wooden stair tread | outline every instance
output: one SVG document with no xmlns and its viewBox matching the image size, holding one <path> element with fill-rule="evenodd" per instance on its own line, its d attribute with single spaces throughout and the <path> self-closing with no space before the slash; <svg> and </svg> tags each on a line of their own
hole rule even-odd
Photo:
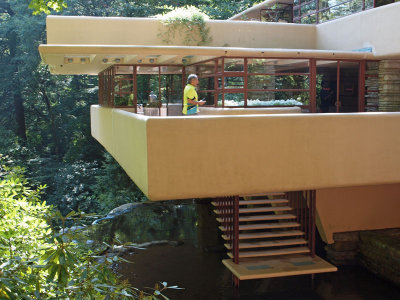
<svg viewBox="0 0 400 300">
<path fill-rule="evenodd" d="M 281 206 L 279 207 L 266 207 L 248 208 L 241 208 L 239 209 L 239 213 L 249 213 L 264 212 L 283 211 L 293 210 L 292 209 L 292 208 L 288 206 Z"/>
<path fill-rule="evenodd" d="M 239 205 L 249 205 L 266 204 L 273 204 L 288 203 L 288 200 L 286 199 L 257 199 L 253 200 L 241 200 L 239 201 Z"/>
<path fill-rule="evenodd" d="M 295 215 L 291 214 L 274 214 L 272 215 L 259 215 L 247 216 L 239 217 L 239 222 L 243 222 L 260 221 L 276 220 L 289 219 L 295 219 L 296 217 Z M 223 219 L 221 218 L 216 218 L 217 221 L 221 223 L 223 223 Z"/>
<path fill-rule="evenodd" d="M 254 251 L 240 251 L 239 254 L 239 258 L 256 257 L 271 256 L 284 255 L 293 254 L 304 253 L 308 253 L 311 251 L 306 247 L 295 247 L 293 248 L 289 248 L 272 250 Z M 233 255 L 231 253 L 227 253 L 230 258 L 233 258 Z"/>
<path fill-rule="evenodd" d="M 296 238 L 298 239 L 293 239 L 275 240 L 265 241 L 249 242 L 239 243 L 239 249 L 259 248 L 264 247 L 276 247 L 280 246 L 299 245 L 303 245 L 307 243 L 306 239 L 300 238 Z M 224 244 L 224 246 L 228 249 L 232 249 L 230 244 Z"/>
<path fill-rule="evenodd" d="M 288 206 L 282 206 L 280 207 L 266 207 L 248 208 L 241 208 L 239 209 L 239 213 L 255 213 L 268 212 L 283 211 L 287 211 L 292 210 L 292 208 Z M 214 210 L 213 210 L 215 214 L 222 214 L 222 212 L 220 210 L 216 209 Z"/>
<path fill-rule="evenodd" d="M 280 223 L 263 223 L 255 224 L 243 225 L 239 225 L 239 230 L 248 230 L 267 229 L 283 228 L 294 227 L 299 227 L 300 225 L 299 223 L 295 222 L 284 222 Z M 219 226 L 219 229 L 222 231 L 226 231 L 226 228 L 223 226 Z"/>
<path fill-rule="evenodd" d="M 290 255 L 265 257 L 244 259 L 240 260 L 239 264 L 234 263 L 231 259 L 226 259 L 221 262 L 238 278 L 242 280 L 272 278 L 312 274 L 338 271 L 336 267 L 325 261 L 317 256 L 313 257 L 309 254 L 298 254 Z"/>
<path fill-rule="evenodd" d="M 285 195 L 285 193 L 283 192 L 270 192 L 268 193 L 256 194 L 252 194 L 238 195 L 241 197 L 255 197 L 270 196 L 274 196 Z"/>
<path fill-rule="evenodd" d="M 245 233 L 239 234 L 239 240 L 242 239 L 249 239 L 268 238 L 284 237 L 293 236 L 298 236 L 306 234 L 302 231 L 298 230 L 285 230 L 285 231 L 265 232 L 249 233 Z M 222 238 L 225 240 L 229 240 L 228 236 L 222 234 Z"/>
<path fill-rule="evenodd" d="M 239 201 L 239 205 L 249 205 L 266 204 L 275 204 L 288 203 L 288 200 L 286 199 L 257 199 L 253 200 L 241 200 Z M 215 201 L 212 201 L 211 203 L 214 207 L 218 207 L 219 205 L 219 203 Z"/>
</svg>

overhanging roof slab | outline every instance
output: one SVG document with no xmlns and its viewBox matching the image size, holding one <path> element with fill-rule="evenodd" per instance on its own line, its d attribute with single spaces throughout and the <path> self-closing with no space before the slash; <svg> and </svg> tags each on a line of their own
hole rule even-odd
<svg viewBox="0 0 400 300">
<path fill-rule="evenodd" d="M 181 46 L 154 46 L 132 45 L 48 45 L 40 45 L 39 49 L 44 62 L 49 65 L 53 74 L 83 74 L 96 75 L 110 65 L 102 62 L 103 58 L 111 55 L 123 57 L 131 56 L 133 60 L 125 60 L 124 63 L 135 63 L 135 57 L 139 55 L 144 56 L 159 55 L 158 60 L 162 61 L 164 57 L 177 56 L 175 61 L 170 60 L 168 63 L 173 64 L 182 64 L 180 57 L 188 56 L 192 56 L 191 61 L 192 63 L 209 58 L 225 56 L 263 57 L 268 58 L 272 57 L 279 58 L 308 58 L 331 59 L 351 59 L 358 60 L 375 58 L 373 53 L 367 52 L 345 51 L 298 49 L 259 48 L 221 47 Z M 94 59 L 89 64 L 65 64 L 65 57 L 74 56 L 80 56 L 85 56 L 94 55 Z"/>
</svg>

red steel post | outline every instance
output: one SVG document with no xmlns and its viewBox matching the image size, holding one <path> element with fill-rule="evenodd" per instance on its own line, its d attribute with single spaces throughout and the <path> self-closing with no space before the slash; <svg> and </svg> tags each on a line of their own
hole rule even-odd
<svg viewBox="0 0 400 300">
<path fill-rule="evenodd" d="M 358 102 L 358 111 L 360 112 L 364 112 L 365 110 L 365 76 L 366 66 L 366 62 L 365 60 L 359 62 L 359 83 Z"/>
<path fill-rule="evenodd" d="M 233 231 L 234 251 L 234 263 L 238 264 L 239 262 L 239 196 L 234 196 L 233 198 L 232 196 L 234 203 L 233 216 L 234 220 L 233 225 Z"/>
</svg>

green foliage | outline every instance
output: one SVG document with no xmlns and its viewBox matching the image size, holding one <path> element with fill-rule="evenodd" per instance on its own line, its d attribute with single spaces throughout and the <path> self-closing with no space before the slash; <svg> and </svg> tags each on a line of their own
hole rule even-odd
<svg viewBox="0 0 400 300">
<path fill-rule="evenodd" d="M 234 15 L 243 11 L 262 1 L 258 0 L 234 0 L 236 1 L 228 0 L 210 0 L 200 6 L 201 10 L 209 15 L 211 19 L 215 19 L 226 20 Z"/>
<path fill-rule="evenodd" d="M 145 197 L 120 167 L 109 155 L 103 156 L 105 151 L 91 136 L 90 127 L 90 105 L 97 103 L 97 78 L 93 76 L 69 76 L 51 75 L 47 66 L 41 63 L 37 49 L 38 45 L 45 42 L 45 15 L 41 13 L 33 16 L 28 6 L 29 1 L 5 0 L 0 3 L 0 16 L 2 21 L 0 29 L 0 70 L 2 79 L 0 83 L 0 153 L 7 153 L 12 159 L 14 164 L 25 167 L 30 180 L 34 186 L 46 181 L 47 187 L 43 192 L 42 198 L 59 209 L 65 214 L 72 210 L 84 210 L 88 212 L 106 212 L 119 205 L 134 201 L 143 201 Z M 225 19 L 253 4 L 254 0 L 235 1 L 221 0 L 187 0 L 183 1 L 167 0 L 161 2 L 157 0 L 68 0 L 68 7 L 61 5 L 62 1 L 35 0 L 31 5 L 52 11 L 65 7 L 61 14 L 68 15 L 145 17 L 168 13 L 174 8 L 185 6 L 193 6 L 206 13 L 213 19 Z M 149 91 L 158 89 L 158 77 L 155 86 L 144 86 L 139 90 L 138 103 L 146 103 Z M 201 12 L 198 21 L 201 23 Z M 51 6 L 55 2 L 59 6 Z M 15 103 L 21 103 L 20 108 Z"/>
<path fill-rule="evenodd" d="M 148 294 L 130 286 L 127 282 L 122 282 L 112 269 L 112 265 L 121 261 L 118 256 L 110 257 L 100 260 L 96 249 L 88 249 L 74 240 L 76 232 L 64 229 L 67 222 L 74 222 L 82 220 L 86 214 L 72 211 L 64 217 L 59 211 L 54 211 L 52 207 L 41 201 L 40 195 L 45 186 L 41 186 L 35 190 L 30 188 L 28 182 L 23 175 L 24 169 L 17 167 L 8 167 L 3 164 L 4 160 L 0 155 L 0 299 L 7 299 L 152 299 L 167 298 L 161 293 L 170 287 L 166 283 L 158 284 Z"/>
<path fill-rule="evenodd" d="M 161 106 L 161 102 L 160 102 L 156 101 L 158 102 L 154 102 L 148 103 L 147 102 L 146 107 L 151 108 L 160 108 Z"/>
<path fill-rule="evenodd" d="M 95 178 L 96 182 L 93 188 L 94 193 L 101 212 L 106 213 L 114 208 L 127 203 L 134 202 L 142 202 L 147 201 L 146 197 L 138 188 L 123 170 L 119 164 L 107 152 Z"/>
<path fill-rule="evenodd" d="M 50 14 L 52 10 L 56 12 L 60 12 L 65 8 L 68 6 L 64 0 L 31 0 L 30 5 L 29 3 L 29 8 L 33 10 L 33 14 L 35 15 L 43 13 L 48 14 Z"/>
<path fill-rule="evenodd" d="M 194 6 L 189 6 L 185 7 L 177 8 L 163 15 L 158 15 L 164 27 L 159 35 L 164 43 L 171 44 L 176 37 L 177 36 L 181 36 L 185 45 L 205 45 L 211 43 L 211 38 L 209 35 L 209 30 L 205 21 L 210 18 Z"/>
</svg>

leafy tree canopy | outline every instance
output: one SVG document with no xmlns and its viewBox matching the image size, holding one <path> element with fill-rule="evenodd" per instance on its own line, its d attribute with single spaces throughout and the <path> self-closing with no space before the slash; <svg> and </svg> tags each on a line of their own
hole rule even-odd
<svg viewBox="0 0 400 300">
<path fill-rule="evenodd" d="M 44 182 L 48 185 L 41 198 L 66 214 L 71 210 L 83 210 L 87 212 L 105 213 L 117 206 L 129 202 L 146 200 L 145 197 L 121 168 L 91 136 L 90 127 L 90 105 L 97 103 L 98 84 L 96 76 L 63 76 L 50 74 L 48 67 L 40 61 L 38 46 L 46 42 L 45 14 L 54 13 L 65 15 L 94 16 L 149 17 L 170 12 L 179 7 L 192 6 L 213 19 L 225 19 L 255 4 L 256 0 L 162 0 L 31 0 L 28 8 L 29 1 L 3 0 L 0 4 L 0 78 L 0 153 L 7 153 L 16 164 L 24 167 L 33 185 L 39 185 Z"/>
<path fill-rule="evenodd" d="M 29 8 L 33 10 L 33 14 L 35 15 L 43 13 L 48 14 L 50 14 L 52 10 L 56 12 L 60 12 L 65 8 L 68 6 L 64 0 L 31 0 L 30 5 L 29 3 Z"/>
</svg>

